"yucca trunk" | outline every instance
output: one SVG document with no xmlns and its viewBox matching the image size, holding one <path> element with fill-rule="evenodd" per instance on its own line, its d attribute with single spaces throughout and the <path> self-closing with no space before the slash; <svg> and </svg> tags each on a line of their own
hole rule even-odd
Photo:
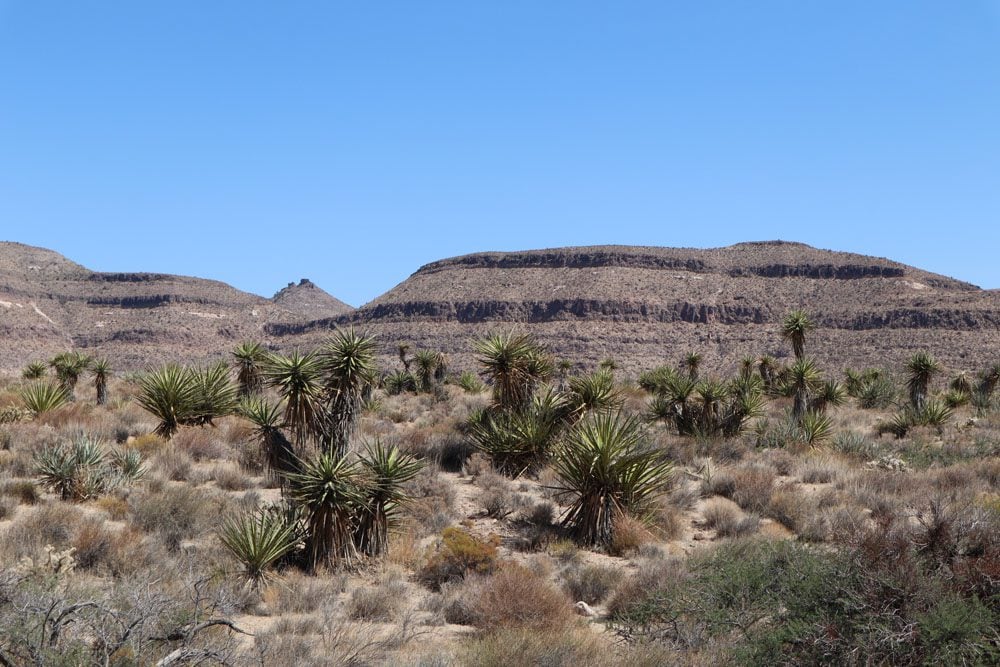
<svg viewBox="0 0 1000 667">
<path fill-rule="evenodd" d="M 346 456 L 349 450 L 349 443 L 356 427 L 356 417 L 361 405 L 360 396 L 352 396 L 345 392 L 339 392 L 332 398 L 323 415 L 319 418 L 320 442 L 322 451 L 328 453 L 338 459 Z"/>
<path fill-rule="evenodd" d="M 306 548 L 311 569 L 316 570 L 323 567 L 334 568 L 341 564 L 350 564 L 357 555 L 351 531 L 351 516 L 349 512 L 341 509 L 327 508 L 319 508 L 313 511 L 309 519 L 309 528 L 306 540 Z"/>
<path fill-rule="evenodd" d="M 383 555 L 388 551 L 388 516 L 384 504 L 376 502 L 362 514 L 359 524 L 355 532 L 355 543 L 359 552 L 367 556 L 376 557 Z"/>
<path fill-rule="evenodd" d="M 798 386 L 795 392 L 792 416 L 796 423 L 800 422 L 808 408 L 808 392 L 805 386 Z"/>
<path fill-rule="evenodd" d="M 574 525 L 573 533 L 576 540 L 584 545 L 606 545 L 611 543 L 613 536 L 615 522 L 622 514 L 622 508 L 613 495 L 602 490 L 589 493 L 579 499 L 576 505 L 565 518 L 564 523 Z"/>
<path fill-rule="evenodd" d="M 99 377 L 95 380 L 96 398 L 96 402 L 98 406 L 106 405 L 108 397 L 107 380 Z"/>
<path fill-rule="evenodd" d="M 286 474 L 299 472 L 298 459 L 295 454 L 292 444 L 278 428 L 266 430 L 262 438 L 265 452 L 265 456 L 271 479 L 277 481 L 283 486 Z"/>
</svg>

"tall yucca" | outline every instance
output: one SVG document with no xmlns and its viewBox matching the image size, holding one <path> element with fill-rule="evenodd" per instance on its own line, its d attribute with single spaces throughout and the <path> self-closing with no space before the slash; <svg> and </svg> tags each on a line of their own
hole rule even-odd
<svg viewBox="0 0 1000 667">
<path fill-rule="evenodd" d="M 235 411 L 238 403 L 238 389 L 231 379 L 229 369 L 223 361 L 207 366 L 208 367 L 192 369 L 188 371 L 196 388 L 196 398 L 189 422 L 200 425 L 212 424 L 214 419 L 220 417 L 231 414 Z"/>
<path fill-rule="evenodd" d="M 687 370 L 689 378 L 693 380 L 697 380 L 699 375 L 699 370 L 703 360 L 703 357 L 700 353 L 692 352 L 685 355 L 684 364 Z"/>
<path fill-rule="evenodd" d="M 814 329 L 815 325 L 804 310 L 797 309 L 790 312 L 783 321 L 781 332 L 783 337 L 791 342 L 794 354 L 797 359 L 804 359 L 804 350 L 805 336 L 808 331 Z"/>
<path fill-rule="evenodd" d="M 139 389 L 135 399 L 138 404 L 159 420 L 155 433 L 168 440 L 181 426 L 192 418 L 198 398 L 198 386 L 192 375 L 187 369 L 175 364 L 169 364 L 161 368 L 146 373 L 139 378 Z"/>
<path fill-rule="evenodd" d="M 54 370 L 59 383 L 66 389 L 69 399 L 74 401 L 74 391 L 79 378 L 86 370 L 90 363 L 90 357 L 80 352 L 75 351 L 58 354 L 49 362 Z"/>
<path fill-rule="evenodd" d="M 297 460 L 292 444 L 285 436 L 281 429 L 284 425 L 283 412 L 280 404 L 273 404 L 260 395 L 251 395 L 242 400 L 238 409 L 239 414 L 254 424 L 256 434 L 261 445 L 263 456 L 269 473 L 284 485 L 285 475 L 297 471 Z"/>
<path fill-rule="evenodd" d="M 906 366 L 909 374 L 907 384 L 912 408 L 918 411 L 922 410 L 926 401 L 930 382 L 934 375 L 940 372 L 941 367 L 932 355 L 923 350 L 913 355 Z"/>
<path fill-rule="evenodd" d="M 300 472 L 289 475 L 289 494 L 291 499 L 303 506 L 307 512 L 306 553 L 311 568 L 332 567 L 352 562 L 357 555 L 354 539 L 354 518 L 359 507 L 364 506 L 363 479 L 359 465 L 342 457 L 336 457 L 325 452 L 300 464 Z"/>
<path fill-rule="evenodd" d="M 515 410 L 525 407 L 529 402 L 537 383 L 545 379 L 552 370 L 552 363 L 531 335 L 515 333 L 494 333 L 482 339 L 474 340 L 474 349 L 483 374 L 488 377 L 492 385 L 494 403 L 500 410 Z"/>
<path fill-rule="evenodd" d="M 267 384 L 275 388 L 285 403 L 284 416 L 284 423 L 291 431 L 300 457 L 306 444 L 314 440 L 315 427 L 321 394 L 320 375 L 320 367 L 314 352 L 303 354 L 295 350 L 287 356 L 273 355 L 268 357 L 263 367 L 263 376 Z"/>
<path fill-rule="evenodd" d="M 575 418 L 580 418 L 589 411 L 610 410 L 620 408 L 624 401 L 622 394 L 615 385 L 614 377 L 610 371 L 601 370 L 589 375 L 569 378 L 569 390 L 567 398 L 569 407 Z"/>
<path fill-rule="evenodd" d="M 377 381 L 377 370 L 375 361 L 376 343 L 373 337 L 364 333 L 358 333 L 353 328 L 339 331 L 321 347 L 317 358 L 323 381 L 323 397 L 321 418 L 319 422 L 322 450 L 340 457 L 346 456 L 363 400 Z"/>
<path fill-rule="evenodd" d="M 368 479 L 364 492 L 364 499 L 355 533 L 355 543 L 360 552 L 369 556 L 381 556 L 388 551 L 388 532 L 396 510 L 407 499 L 402 486 L 415 477 L 423 467 L 423 463 L 404 453 L 394 446 L 385 446 L 379 441 L 374 441 L 359 458 Z"/>
<path fill-rule="evenodd" d="M 440 354 L 431 350 L 418 350 L 415 354 L 413 360 L 416 364 L 416 377 L 419 383 L 419 390 L 425 392 L 430 392 L 432 388 L 436 372 L 440 358 Z"/>
<path fill-rule="evenodd" d="M 551 465 L 559 478 L 558 493 L 569 500 L 570 505 L 562 523 L 571 529 L 576 539 L 584 544 L 608 545 L 611 541 L 615 523 L 625 514 L 643 516 L 657 497 L 666 491 L 672 475 L 672 465 L 662 460 L 659 453 L 648 447 L 646 432 L 640 418 L 616 413 L 596 413 L 576 425 L 567 435 Z"/>
<path fill-rule="evenodd" d="M 110 364 L 105 358 L 99 358 L 93 360 L 90 367 L 91 372 L 93 376 L 96 395 L 96 401 L 97 405 L 106 405 L 108 397 L 108 382 L 112 372 Z"/>
<path fill-rule="evenodd" d="M 261 392 L 263 385 L 262 367 L 266 358 L 266 351 L 259 343 L 252 341 L 246 341 L 237 346 L 232 352 L 236 371 L 240 397 L 244 397 Z"/>
<path fill-rule="evenodd" d="M 820 387 L 823 381 L 823 376 L 818 366 L 809 358 L 799 358 L 788 370 L 787 382 L 789 387 L 794 394 L 793 417 L 796 423 L 800 422 L 808 409 L 810 393 Z"/>
</svg>

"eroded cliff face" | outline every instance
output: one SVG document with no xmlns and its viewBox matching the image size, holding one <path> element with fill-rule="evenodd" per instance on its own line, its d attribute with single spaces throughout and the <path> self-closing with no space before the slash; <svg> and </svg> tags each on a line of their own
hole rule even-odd
<svg viewBox="0 0 1000 667">
<path fill-rule="evenodd" d="M 379 332 L 386 340 L 413 340 L 467 358 L 470 337 L 487 330 L 512 326 L 531 327 L 559 354 L 575 354 L 591 360 L 620 355 L 625 366 L 640 366 L 697 348 L 720 366 L 740 353 L 783 353 L 777 329 L 783 315 L 793 308 L 806 308 L 819 326 L 812 352 L 841 366 L 879 364 L 906 353 L 914 346 L 925 347 L 959 365 L 975 350 L 988 354 L 1000 333 L 1000 300 L 996 294 L 959 281 L 880 258 L 819 250 L 796 243 L 762 242 L 709 250 L 616 247 L 574 248 L 506 253 L 482 253 L 429 263 L 392 290 L 352 313 L 304 322 L 270 322 L 264 329 L 278 340 L 319 340 L 337 326 L 361 326 Z"/>
</svg>

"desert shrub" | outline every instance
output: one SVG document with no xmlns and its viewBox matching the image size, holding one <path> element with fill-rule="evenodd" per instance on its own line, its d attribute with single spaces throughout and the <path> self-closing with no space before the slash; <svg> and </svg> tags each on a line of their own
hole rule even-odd
<svg viewBox="0 0 1000 667">
<path fill-rule="evenodd" d="M 347 603 L 347 616 L 353 620 L 388 622 L 394 620 L 406 598 L 406 585 L 400 580 L 391 580 L 374 586 L 365 586 L 354 589 Z"/>
<path fill-rule="evenodd" d="M 346 575 L 333 574 L 322 577 L 308 576 L 297 570 L 290 568 L 274 579 L 262 590 L 261 597 L 274 615 L 297 614 L 310 614 L 320 609 L 323 604 L 343 593 L 346 586 Z"/>
<path fill-rule="evenodd" d="M 475 578 L 465 583 L 466 593 L 470 598 L 474 625 L 479 628 L 494 631 L 506 628 L 524 627 L 536 630 L 550 630 L 564 628 L 574 620 L 572 602 L 564 592 L 554 587 L 545 579 L 525 567 L 507 562 L 492 576 Z"/>
<path fill-rule="evenodd" d="M 199 428 L 183 429 L 171 438 L 171 444 L 178 449 L 186 453 L 196 462 L 222 459 L 226 457 L 228 453 L 226 446 L 216 435 L 213 430 Z"/>
<path fill-rule="evenodd" d="M 773 491 L 775 476 L 774 472 L 769 468 L 758 466 L 737 469 L 732 474 L 733 483 L 732 492 L 728 496 L 744 510 L 760 513 L 764 511 L 770 501 Z"/>
<path fill-rule="evenodd" d="M 112 533 L 104 527 L 102 521 L 92 520 L 85 520 L 76 530 L 71 542 L 74 549 L 73 556 L 79 569 L 94 569 L 108 558 L 112 548 Z"/>
<path fill-rule="evenodd" d="M 226 465 L 217 465 L 210 471 L 210 476 L 221 489 L 228 491 L 239 491 L 246 490 L 254 486 L 253 481 L 246 475 L 238 469 L 234 467 Z"/>
<path fill-rule="evenodd" d="M 102 443 L 86 436 L 80 436 L 68 445 L 62 444 L 40 450 L 35 456 L 35 469 L 44 485 L 60 495 L 63 500 L 84 500 L 91 499 L 142 478 L 146 472 L 140 456 L 136 450 L 117 450 L 107 451 Z"/>
<path fill-rule="evenodd" d="M 622 515 L 613 525 L 611 541 L 607 546 L 608 553 L 612 555 L 621 556 L 637 551 L 643 545 L 653 541 L 654 537 L 645 523 L 629 515 Z"/>
<path fill-rule="evenodd" d="M 178 550 L 182 541 L 190 539 L 207 529 L 220 515 L 221 507 L 217 500 L 187 486 L 168 486 L 158 491 L 148 490 L 143 493 L 134 494 L 129 498 L 130 520 L 133 525 L 145 532 L 158 535 L 170 552 Z"/>
<path fill-rule="evenodd" d="M 32 480 L 6 480 L 0 486 L 0 494 L 11 497 L 16 498 L 20 504 L 33 505 L 39 501 L 40 497 L 38 489 Z"/>
<path fill-rule="evenodd" d="M 16 502 L 11 498 L 3 495 L 0 499 L 0 521 L 8 519 L 12 517 L 17 508 Z"/>
<path fill-rule="evenodd" d="M 600 565 L 571 565 L 562 574 L 563 588 L 572 601 L 582 601 L 592 605 L 603 602 L 612 591 L 616 588 L 623 578 L 623 572 L 618 568 Z"/>
<path fill-rule="evenodd" d="M 832 442 L 832 449 L 843 454 L 860 458 L 866 461 L 871 460 L 877 457 L 880 451 L 878 446 L 862 434 L 852 431 L 842 431 L 835 436 Z"/>
<path fill-rule="evenodd" d="M 192 461 L 189 455 L 181 449 L 171 446 L 158 452 L 151 461 L 151 468 L 157 471 L 169 481 L 187 481 L 191 475 L 192 469 Z"/>
<path fill-rule="evenodd" d="M 499 539 L 496 535 L 483 540 L 460 528 L 449 527 L 444 529 L 438 544 L 432 547 L 425 564 L 418 575 L 419 581 L 434 590 L 438 590 L 443 583 L 461 579 L 470 573 L 483 574 L 491 572 L 498 566 L 498 553 Z"/>
<path fill-rule="evenodd" d="M 30 511 L 20 511 L 14 518 L 12 523 L 5 531 L 4 538 L 0 543 L 0 562 L 14 564 L 23 557 L 37 558 L 45 547 L 50 546 L 60 549 L 70 548 L 75 528 L 82 524 L 84 515 L 77 506 L 55 502 L 50 502 L 38 506 Z"/>
<path fill-rule="evenodd" d="M 701 647 L 707 643 L 722 647 L 737 664 L 851 664 L 859 654 L 872 664 L 989 663 L 997 659 L 997 611 L 988 609 L 979 599 L 948 591 L 948 578 L 922 568 L 903 533 L 881 530 L 867 532 L 857 545 L 845 551 L 818 550 L 792 542 L 741 541 L 727 543 L 708 554 L 690 558 L 682 575 L 631 588 L 630 598 L 617 597 L 612 609 L 613 628 L 629 641 L 642 638 L 682 649 Z"/>
<path fill-rule="evenodd" d="M 897 390 L 892 380 L 887 377 L 879 376 L 864 381 L 854 395 L 857 397 L 859 406 L 865 409 L 884 409 L 892 405 L 897 395 Z"/>
<path fill-rule="evenodd" d="M 470 371 L 463 371 L 459 377 L 457 383 L 466 393 L 475 394 L 479 394 L 486 390 L 486 386 L 479 377 Z"/>
<path fill-rule="evenodd" d="M 823 457 L 825 458 L 811 458 L 804 462 L 801 468 L 800 475 L 802 482 L 808 484 L 826 484 L 835 481 L 844 467 L 838 462 L 832 459 Z"/>
<path fill-rule="evenodd" d="M 409 499 L 403 509 L 403 515 L 413 520 L 425 531 L 431 533 L 439 532 L 453 522 L 456 497 L 455 491 L 451 484 L 433 466 L 427 466 L 420 471 L 415 478 L 404 484 L 404 491 Z"/>
<path fill-rule="evenodd" d="M 475 665 L 483 667 L 507 667 L 511 665 L 543 665 L 547 667 L 577 667 L 615 664 L 615 657 L 611 650 L 590 631 L 585 629 L 566 629 L 549 632 L 540 632 L 525 628 L 515 628 L 494 632 L 463 644 L 460 653 L 460 664 Z"/>
<path fill-rule="evenodd" d="M 781 524 L 793 532 L 799 532 L 811 515 L 813 507 L 806 497 L 790 488 L 781 488 L 773 494 L 764 515 Z"/>
</svg>

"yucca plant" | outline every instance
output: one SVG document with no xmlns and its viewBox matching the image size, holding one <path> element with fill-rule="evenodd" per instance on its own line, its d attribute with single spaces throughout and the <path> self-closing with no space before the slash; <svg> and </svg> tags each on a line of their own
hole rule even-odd
<svg viewBox="0 0 1000 667">
<path fill-rule="evenodd" d="M 68 391 L 63 386 L 44 381 L 35 381 L 20 389 L 18 394 L 25 407 L 34 418 L 65 405 L 69 399 Z"/>
<path fill-rule="evenodd" d="M 846 401 L 847 393 L 843 385 L 835 380 L 829 379 L 822 382 L 817 389 L 815 394 L 809 402 L 809 410 L 813 412 L 823 413 L 830 407 L 839 407 Z"/>
<path fill-rule="evenodd" d="M 782 323 L 781 331 L 782 337 L 791 342 L 796 359 L 800 360 L 804 358 L 804 351 L 805 335 L 809 331 L 816 327 L 805 311 L 800 309 L 795 309 L 786 316 Z"/>
<path fill-rule="evenodd" d="M 357 333 L 353 328 L 336 332 L 321 348 L 317 358 L 323 380 L 323 399 L 318 421 L 322 450 L 341 457 L 346 455 L 363 399 L 373 388 L 377 378 L 377 370 L 375 361 L 376 343 L 373 337 L 364 333 Z"/>
<path fill-rule="evenodd" d="M 81 435 L 70 444 L 61 444 L 43 449 L 36 453 L 34 461 L 35 471 L 44 486 L 59 494 L 63 500 L 84 501 L 99 495 L 114 488 L 119 480 L 110 465 L 106 454 L 100 442 Z"/>
<path fill-rule="evenodd" d="M 266 383 L 275 388 L 285 404 L 283 422 L 293 435 L 294 442 L 301 456 L 306 444 L 315 440 L 315 428 L 321 395 L 320 368 L 314 351 L 303 354 L 295 350 L 287 356 L 273 355 L 268 357 L 263 368 L 263 375 Z"/>
<path fill-rule="evenodd" d="M 516 412 L 482 411 L 473 414 L 468 425 L 469 434 L 475 446 L 487 456 L 498 471 L 511 477 L 518 477 L 523 473 L 536 467 L 548 459 L 551 449 L 563 426 L 566 413 L 565 404 L 557 404 L 557 395 L 548 394 L 533 402 L 531 406 Z"/>
<path fill-rule="evenodd" d="M 272 477 L 284 484 L 285 475 L 298 470 L 297 465 L 298 460 L 291 443 L 281 430 L 284 425 L 283 409 L 279 404 L 273 404 L 257 393 L 246 397 L 241 401 L 237 413 L 252 422 L 255 428 L 255 433 L 260 443 L 267 470 Z"/>
<path fill-rule="evenodd" d="M 233 363 L 237 374 L 238 389 L 240 398 L 259 393 L 263 387 L 263 377 L 262 368 L 266 360 L 267 353 L 261 344 L 253 341 L 245 341 L 232 350 Z"/>
<path fill-rule="evenodd" d="M 337 457 L 328 452 L 321 452 L 318 456 L 300 463 L 300 471 L 289 475 L 289 498 L 302 505 L 306 512 L 306 554 L 310 568 L 333 567 L 343 564 L 350 564 L 357 556 L 354 540 L 355 518 L 359 509 L 364 506 L 365 500 L 363 473 L 357 463 L 348 461 L 345 457 Z"/>
<path fill-rule="evenodd" d="M 48 367 L 44 362 L 35 361 L 30 363 L 22 370 L 22 378 L 30 380 L 35 380 L 43 378 L 46 374 Z"/>
<path fill-rule="evenodd" d="M 90 369 L 93 376 L 96 395 L 96 404 L 102 406 L 107 404 L 108 396 L 108 382 L 112 372 L 110 364 L 105 358 L 98 358 L 91 361 Z"/>
<path fill-rule="evenodd" d="M 832 420 L 828 415 L 810 410 L 805 413 L 799 421 L 798 428 L 802 442 L 812 447 L 818 446 L 826 442 L 831 436 L 833 432 L 833 424 Z"/>
<path fill-rule="evenodd" d="M 136 402 L 159 421 L 154 433 L 168 440 L 184 424 L 189 423 L 195 413 L 195 409 L 199 396 L 199 387 L 193 376 L 187 369 L 175 364 L 168 364 L 159 369 L 148 372 L 140 377 L 138 383 L 138 392 L 135 398 Z"/>
<path fill-rule="evenodd" d="M 567 396 L 568 407 L 574 419 L 582 418 L 584 414 L 590 411 L 615 410 L 622 406 L 624 399 L 620 391 L 615 385 L 614 377 L 609 371 L 600 370 L 592 374 L 568 379 L 569 390 Z"/>
<path fill-rule="evenodd" d="M 864 409 L 883 409 L 892 405 L 896 398 L 897 391 L 895 386 L 890 378 L 879 375 L 869 378 L 865 378 L 857 391 L 858 404 Z"/>
<path fill-rule="evenodd" d="M 537 384 L 547 378 L 552 369 L 552 364 L 533 337 L 527 334 L 516 334 L 512 332 L 507 334 L 499 333 L 474 341 L 474 349 L 477 355 L 477 362 L 492 385 L 494 404 L 498 410 L 514 411 L 524 408 L 530 401 Z"/>
<path fill-rule="evenodd" d="M 934 375 L 940 372 L 941 367 L 931 354 L 921 351 L 913 355 L 907 364 L 907 368 L 909 375 L 907 382 L 911 407 L 918 412 L 922 409 L 927 398 L 929 385 Z"/>
<path fill-rule="evenodd" d="M 110 456 L 110 463 L 120 478 L 122 483 L 129 484 L 139 481 L 145 477 L 147 470 L 144 464 L 141 452 L 136 449 L 129 447 L 112 449 Z"/>
<path fill-rule="evenodd" d="M 666 394 L 677 375 L 676 371 L 672 368 L 668 366 L 661 366 L 654 369 L 642 372 L 638 379 L 638 385 L 643 389 L 654 394 Z"/>
<path fill-rule="evenodd" d="M 238 404 L 238 389 L 231 379 L 229 369 L 225 363 L 221 361 L 206 367 L 189 370 L 195 389 L 195 398 L 192 408 L 192 413 L 186 422 L 198 425 L 213 425 L 214 419 L 234 413 Z"/>
<path fill-rule="evenodd" d="M 485 384 L 473 373 L 469 371 L 463 371 L 458 379 L 458 386 L 463 389 L 466 393 L 473 394 L 478 394 L 483 392 L 485 388 Z"/>
<path fill-rule="evenodd" d="M 298 546 L 302 537 L 300 523 L 293 518 L 290 520 L 288 511 L 279 507 L 263 507 L 223 519 L 217 533 L 220 541 L 242 565 L 246 587 L 257 591 L 268 579 L 270 570 L 276 562 L 293 552 Z"/>
<path fill-rule="evenodd" d="M 775 389 L 780 374 L 777 361 L 772 355 L 764 355 L 760 357 L 758 364 L 758 372 L 763 382 L 766 391 L 771 392 Z"/>
<path fill-rule="evenodd" d="M 666 491 L 672 476 L 672 465 L 662 459 L 659 453 L 649 447 L 643 422 L 636 416 L 626 416 L 618 411 L 592 414 L 568 432 L 551 465 L 559 479 L 557 493 L 570 503 L 563 522 L 580 543 L 591 545 L 610 545 L 616 522 L 625 514 L 644 517 L 655 499 Z"/>
<path fill-rule="evenodd" d="M 54 357 L 50 362 L 50 366 L 54 369 L 56 377 L 61 386 L 66 389 L 69 400 L 74 400 L 75 387 L 80 377 L 87 369 L 90 363 L 90 358 L 82 352 L 64 352 Z"/>
<path fill-rule="evenodd" d="M 672 371 L 659 370 L 655 378 L 646 378 L 655 389 L 656 394 L 650 406 L 650 417 L 654 420 L 662 420 L 673 424 L 680 435 L 693 435 L 698 429 L 701 412 L 693 399 L 698 383 L 685 376 L 679 375 Z"/>
<path fill-rule="evenodd" d="M 441 359 L 439 353 L 429 350 L 418 350 L 414 355 L 413 360 L 416 365 L 416 371 L 415 375 L 418 382 L 418 387 L 421 392 L 429 392 L 432 390 L 436 372 L 439 363 Z"/>
<path fill-rule="evenodd" d="M 822 374 L 817 365 L 811 359 L 803 358 L 798 358 L 795 363 L 790 366 L 785 384 L 794 396 L 792 416 L 796 422 L 800 422 L 809 407 L 809 395 L 823 385 L 823 379 Z"/>
<path fill-rule="evenodd" d="M 403 485 L 414 478 L 423 467 L 423 463 L 404 453 L 394 446 L 385 446 L 377 440 L 358 457 L 368 479 L 363 493 L 364 498 L 355 532 L 355 544 L 362 554 L 375 557 L 383 555 L 388 551 L 388 533 L 397 508 L 407 500 Z"/>
<path fill-rule="evenodd" d="M 413 392 L 417 391 L 417 379 L 410 371 L 396 371 L 387 374 L 383 379 L 382 384 L 386 394 L 391 396 L 400 394 L 404 392 Z"/>
<path fill-rule="evenodd" d="M 699 372 L 703 358 L 701 354 L 695 352 L 691 352 L 684 356 L 684 366 L 687 370 L 688 376 L 691 380 L 698 380 Z"/>
<path fill-rule="evenodd" d="M 954 389 L 950 389 L 942 395 L 942 399 L 947 406 L 951 408 L 957 408 L 970 403 L 973 397 L 972 393 L 962 391 Z"/>
</svg>

